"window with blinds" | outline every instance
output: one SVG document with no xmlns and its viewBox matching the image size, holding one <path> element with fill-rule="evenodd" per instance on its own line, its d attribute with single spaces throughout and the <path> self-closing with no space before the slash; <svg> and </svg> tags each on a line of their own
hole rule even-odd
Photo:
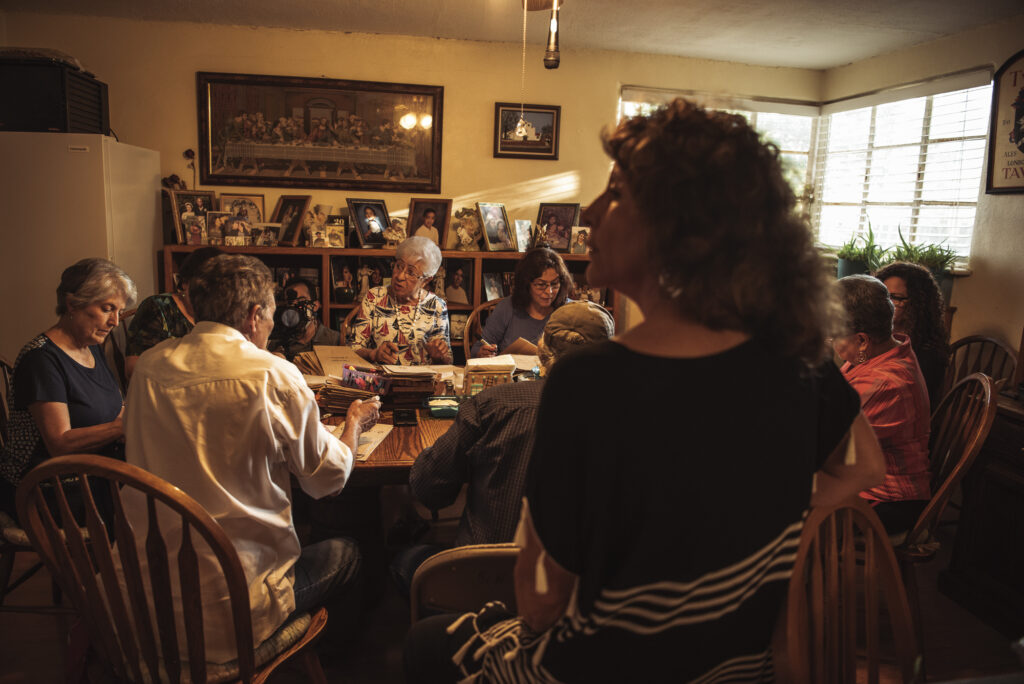
<svg viewBox="0 0 1024 684">
<path fill-rule="evenodd" d="M 620 96 L 619 118 L 648 113 L 677 96 L 695 99 L 706 106 L 743 114 L 757 130 L 779 147 L 789 182 L 802 201 L 822 244 L 836 247 L 871 229 L 877 242 L 886 248 L 899 244 L 901 235 L 909 243 L 942 243 L 966 258 L 969 254 L 982 173 L 991 99 L 991 72 L 974 71 L 928 82 L 820 106 L 752 100 L 712 101 L 697 93 L 624 86 Z"/>
<path fill-rule="evenodd" d="M 920 96 L 823 115 L 819 120 L 815 167 L 813 173 L 815 192 L 812 215 L 821 242 L 830 245 L 842 244 L 855 234 L 866 235 L 870 227 L 878 243 L 887 248 L 900 243 L 900 236 L 909 243 L 941 243 L 955 250 L 962 258 L 969 255 L 983 165 L 991 96 L 991 84 L 937 94 Z"/>
</svg>

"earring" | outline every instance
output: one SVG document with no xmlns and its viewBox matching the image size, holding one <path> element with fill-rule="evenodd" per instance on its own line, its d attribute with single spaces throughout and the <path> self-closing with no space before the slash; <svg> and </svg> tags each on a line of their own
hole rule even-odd
<svg viewBox="0 0 1024 684">
<path fill-rule="evenodd" d="M 862 364 L 866 362 L 867 360 L 866 354 L 865 354 L 864 350 L 860 350 L 857 357 L 857 364 Z"/>
</svg>

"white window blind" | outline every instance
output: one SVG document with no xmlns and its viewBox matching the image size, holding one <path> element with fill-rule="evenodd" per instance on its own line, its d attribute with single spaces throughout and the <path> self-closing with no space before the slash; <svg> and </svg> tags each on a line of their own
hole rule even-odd
<svg viewBox="0 0 1024 684">
<path fill-rule="evenodd" d="M 907 243 L 941 243 L 955 250 L 962 258 L 969 255 L 983 165 L 991 95 L 991 84 L 932 94 L 916 95 L 893 101 L 827 113 L 820 118 L 813 178 L 815 189 L 812 217 L 821 242 L 836 246 L 848 241 L 853 234 L 866 235 L 869 228 L 883 248 L 900 244 L 900 232 Z"/>
<path fill-rule="evenodd" d="M 962 257 L 969 256 L 983 166 L 991 96 L 991 71 L 980 69 L 822 105 L 714 96 L 696 92 L 625 86 L 620 91 L 619 118 L 648 113 L 677 97 L 691 98 L 710 108 L 722 109 L 745 115 L 753 126 L 779 147 L 789 181 L 798 197 L 811 202 L 807 208 L 820 242 L 837 247 L 856 234 L 866 236 L 869 226 L 883 248 L 899 244 L 899 232 L 910 243 L 944 243 Z"/>
</svg>

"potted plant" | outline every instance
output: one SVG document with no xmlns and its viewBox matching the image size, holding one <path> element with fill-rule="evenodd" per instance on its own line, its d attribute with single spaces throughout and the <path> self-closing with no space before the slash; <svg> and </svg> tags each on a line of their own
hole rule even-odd
<svg viewBox="0 0 1024 684">
<path fill-rule="evenodd" d="M 841 246 L 837 253 L 838 262 L 836 275 L 840 278 L 850 275 L 862 273 L 871 273 L 878 269 L 887 251 L 875 242 L 873 231 L 869 223 L 867 236 L 854 235 L 848 242 Z"/>
<path fill-rule="evenodd" d="M 897 228 L 901 244 L 890 250 L 888 262 L 900 261 L 917 264 L 929 269 L 939 285 L 941 291 L 946 302 L 950 301 L 953 280 L 950 269 L 957 257 L 955 250 L 946 246 L 942 243 L 929 243 L 909 244 L 902 235 L 901 229 Z"/>
</svg>

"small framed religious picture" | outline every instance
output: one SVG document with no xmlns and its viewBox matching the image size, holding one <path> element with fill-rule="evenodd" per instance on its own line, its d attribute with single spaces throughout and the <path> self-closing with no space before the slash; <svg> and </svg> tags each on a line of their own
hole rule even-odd
<svg viewBox="0 0 1024 684">
<path fill-rule="evenodd" d="M 347 202 L 350 218 L 357 230 L 356 231 L 362 247 L 383 247 L 387 239 L 384 233 L 385 229 L 391 226 L 384 200 L 380 199 L 356 199 L 348 198 Z"/>
<path fill-rule="evenodd" d="M 410 202 L 408 225 L 408 237 L 419 236 L 426 237 L 440 246 L 442 244 L 441 240 L 450 221 L 452 199 L 412 198 Z"/>
<path fill-rule="evenodd" d="M 988 152 L 988 169 L 985 193 L 1024 193 L 1024 50 L 1021 50 L 1004 63 L 995 73 L 993 82 Z"/>
<path fill-rule="evenodd" d="M 570 250 L 571 254 L 585 255 L 589 253 L 590 247 L 590 228 L 585 226 L 573 226 L 572 231 Z"/>
<path fill-rule="evenodd" d="M 515 238 L 511 232 L 507 215 L 504 205 L 500 203 L 491 203 L 477 202 L 477 208 L 480 224 L 483 228 L 484 239 L 489 251 L 516 251 Z"/>
<path fill-rule="evenodd" d="M 305 216 L 312 198 L 310 195 L 282 195 L 278 200 L 270 222 L 281 224 L 281 232 L 279 238 L 279 244 L 285 246 L 296 246 L 299 242 Z"/>
<path fill-rule="evenodd" d="M 529 220 L 515 219 L 516 240 L 518 251 L 523 252 L 527 251 L 531 246 L 533 230 L 533 223 Z"/>
<path fill-rule="evenodd" d="M 221 193 L 219 200 L 219 207 L 221 211 L 229 212 L 233 215 L 240 216 L 252 225 L 268 221 L 265 211 L 265 200 L 263 194 L 243 194 Z"/>
<path fill-rule="evenodd" d="M 539 209 L 537 223 L 538 221 L 540 235 L 547 241 L 552 249 L 562 252 L 568 252 L 570 247 L 571 230 L 577 223 L 580 207 L 579 203 L 541 203 Z"/>
<path fill-rule="evenodd" d="M 494 158 L 517 158 L 551 160 L 559 160 L 560 106 L 497 102 L 495 106 L 493 153 Z"/>
</svg>

